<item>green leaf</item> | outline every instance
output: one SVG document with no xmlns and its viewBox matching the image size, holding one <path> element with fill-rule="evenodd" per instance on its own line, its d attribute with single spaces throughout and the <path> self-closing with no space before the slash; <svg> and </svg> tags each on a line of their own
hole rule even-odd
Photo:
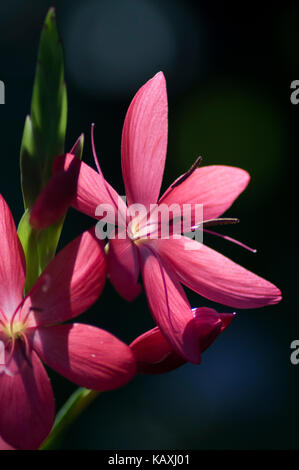
<svg viewBox="0 0 299 470">
<path fill-rule="evenodd" d="M 31 109 L 31 122 L 27 116 L 21 148 L 21 177 L 25 208 L 30 208 L 43 187 L 51 177 L 53 159 L 58 155 L 64 153 L 64 147 L 67 119 L 67 97 L 64 79 L 64 67 L 62 45 L 57 30 L 55 16 L 55 10 L 51 8 L 46 17 L 40 41 L 37 66 L 33 90 Z"/>
<path fill-rule="evenodd" d="M 30 213 L 27 208 L 21 219 L 18 228 L 18 233 L 26 258 L 26 280 L 24 292 L 26 295 L 44 269 L 54 257 L 59 240 L 64 220 L 64 217 L 45 230 L 37 231 L 29 223 Z"/>
<path fill-rule="evenodd" d="M 31 117 L 29 115 L 26 117 L 21 147 L 21 179 L 23 194 L 25 208 L 32 206 L 36 197 L 36 191 L 37 193 L 36 185 L 39 181 L 39 168 L 36 162 L 35 155 L 36 155 L 35 148 L 35 144 L 33 134 Z M 31 182 L 36 182 L 32 184 Z"/>
<path fill-rule="evenodd" d="M 36 230 L 30 225 L 29 220 L 30 214 L 27 208 L 20 221 L 18 228 L 18 235 L 22 244 L 26 259 L 26 274 L 25 293 L 27 293 L 35 282 L 38 277 L 40 273 L 40 269 L 37 246 L 38 242 L 38 234 Z"/>
<path fill-rule="evenodd" d="M 82 133 L 77 140 L 71 150 L 70 153 L 74 155 L 81 160 L 82 158 L 84 143 L 84 133 Z"/>
<path fill-rule="evenodd" d="M 25 292 L 29 290 L 43 270 L 55 255 L 64 220 L 63 218 L 47 229 L 40 231 L 35 230 L 29 223 L 30 211 L 37 197 L 52 175 L 52 163 L 55 157 L 64 153 L 64 148 L 67 120 L 67 96 L 64 78 L 64 65 L 62 48 L 56 25 L 55 10 L 51 7 L 46 17 L 42 32 L 39 46 L 37 67 L 34 82 L 30 116 L 26 118 L 20 153 L 21 179 L 25 211 L 19 225 L 18 231 L 25 254 L 27 270 Z M 83 144 L 84 139 L 81 135 L 78 140 L 77 151 L 82 154 Z"/>
</svg>

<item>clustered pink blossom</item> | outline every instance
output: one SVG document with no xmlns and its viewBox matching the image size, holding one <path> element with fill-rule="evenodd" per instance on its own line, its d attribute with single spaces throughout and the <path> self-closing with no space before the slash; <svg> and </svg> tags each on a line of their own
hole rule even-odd
<svg viewBox="0 0 299 470">
<path fill-rule="evenodd" d="M 146 207 L 149 217 L 152 204 L 178 205 L 203 204 L 203 231 L 206 221 L 217 221 L 246 187 L 249 181 L 249 174 L 242 169 L 226 166 L 196 166 L 180 177 L 159 198 L 166 156 L 168 125 L 168 110 L 165 77 L 160 71 L 137 92 L 127 112 L 122 133 L 121 154 L 122 171 L 126 194 L 127 205 L 103 176 L 93 148 L 98 172 L 70 153 L 59 156 L 54 161 L 52 178 L 39 196 L 31 213 L 31 224 L 39 230 L 56 221 L 71 206 L 96 219 L 96 209 L 101 204 L 109 204 L 121 208 L 114 239 L 110 239 L 105 251 L 103 242 L 96 237 L 94 228 L 84 233 L 59 252 L 24 299 L 25 268 L 24 257 L 11 214 L 4 200 L 0 200 L 0 228 L 2 236 L 0 263 L 0 339 L 5 347 L 4 361 L 0 366 L 0 434 L 7 444 L 0 442 L 0 446 L 11 445 L 18 448 L 37 448 L 50 432 L 54 418 L 54 400 L 49 380 L 41 361 L 80 386 L 96 390 L 109 390 L 124 385 L 137 373 L 162 373 L 172 370 L 188 361 L 197 364 L 201 362 L 201 355 L 232 321 L 234 313 L 220 313 L 204 306 L 192 309 L 182 285 L 187 286 L 202 297 L 233 308 L 255 308 L 278 303 L 282 297 L 279 289 L 269 282 L 247 270 L 204 244 L 185 236 L 177 237 L 175 232 L 168 236 L 147 237 L 147 217 L 134 222 L 130 216 L 130 207 L 137 203 Z M 138 337 L 128 346 L 111 334 L 93 326 L 64 322 L 79 315 L 90 307 L 101 294 L 107 274 L 118 293 L 130 302 L 141 292 L 140 275 L 156 327 Z M 199 224 L 193 212 L 190 221 L 190 232 Z"/>
</svg>

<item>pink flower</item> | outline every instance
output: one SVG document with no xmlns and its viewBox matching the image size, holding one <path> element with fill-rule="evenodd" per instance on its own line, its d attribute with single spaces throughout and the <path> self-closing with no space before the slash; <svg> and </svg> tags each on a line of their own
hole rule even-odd
<svg viewBox="0 0 299 470">
<path fill-rule="evenodd" d="M 104 286 L 106 274 L 106 260 L 102 245 L 95 237 L 92 230 L 84 233 L 60 251 L 44 271 L 26 297 L 22 298 L 25 281 L 25 258 L 17 234 L 12 216 L 4 200 L 0 195 L 0 231 L 1 235 L 0 256 L 0 436 L 9 444 L 19 449 L 37 449 L 50 431 L 55 417 L 54 400 L 50 382 L 41 360 L 70 380 L 81 386 L 96 390 L 109 390 L 123 385 L 133 377 L 136 368 L 135 360 L 130 348 L 112 335 L 98 328 L 82 324 L 58 324 L 78 315 L 87 309 L 96 301 Z"/>
<path fill-rule="evenodd" d="M 223 214 L 246 187 L 249 181 L 249 174 L 242 169 L 226 166 L 208 166 L 200 168 L 194 167 L 176 181 L 158 200 L 164 168 L 166 153 L 168 125 L 167 115 L 168 111 L 165 79 L 163 73 L 158 73 L 137 92 L 127 112 L 123 129 L 121 151 L 122 170 L 128 207 L 121 201 L 121 220 L 117 220 L 119 227 L 124 223 L 127 234 L 126 239 L 121 239 L 122 232 L 109 241 L 108 262 L 108 274 L 117 291 L 128 300 L 133 300 L 140 292 L 138 278 L 141 271 L 147 298 L 154 320 L 177 354 L 194 363 L 200 363 L 201 349 L 198 340 L 198 333 L 194 327 L 194 316 L 181 283 L 210 300 L 236 308 L 254 308 L 277 303 L 282 299 L 278 288 L 266 280 L 250 272 L 202 243 L 199 251 L 198 242 L 182 236 L 179 240 L 172 236 L 168 239 L 162 237 L 155 239 L 147 238 L 146 219 L 132 224 L 128 213 L 132 204 L 143 204 L 147 209 L 158 201 L 169 206 L 175 203 L 181 208 L 186 204 L 202 204 L 204 221 L 213 221 Z M 31 223 L 40 228 L 56 220 L 65 210 L 66 204 L 51 205 L 52 195 L 55 191 L 57 179 L 64 179 L 72 197 L 71 205 L 94 218 L 98 204 L 108 204 L 116 206 L 120 198 L 114 189 L 105 181 L 96 158 L 98 173 L 72 155 L 68 154 L 56 158 L 54 165 L 54 177 L 38 199 L 31 216 Z M 190 230 L 198 223 L 195 212 L 191 213 Z"/>
<path fill-rule="evenodd" d="M 137 365 L 137 369 L 138 373 L 149 374 L 158 374 L 171 371 L 186 363 L 185 359 L 176 353 L 170 344 L 162 334 L 159 328 L 155 327 L 141 335 L 132 342 L 130 346 L 135 354 Z M 194 320 L 193 321 L 193 327 L 197 332 L 201 353 L 203 353 L 214 341 L 230 324 L 235 314 L 226 313 L 220 314 L 213 309 L 203 307 L 201 308 L 193 309 Z"/>
</svg>

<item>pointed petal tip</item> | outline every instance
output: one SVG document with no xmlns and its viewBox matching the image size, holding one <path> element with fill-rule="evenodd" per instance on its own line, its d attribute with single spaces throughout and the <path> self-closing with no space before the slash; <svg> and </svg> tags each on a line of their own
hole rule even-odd
<svg viewBox="0 0 299 470">
<path fill-rule="evenodd" d="M 161 71 L 157 72 L 154 76 L 153 79 L 163 81 L 161 82 L 166 82 L 165 76 L 163 72 Z"/>
<path fill-rule="evenodd" d="M 274 284 L 244 268 L 206 245 L 202 244 L 201 249 L 196 253 L 192 250 L 185 250 L 185 243 L 191 245 L 198 242 L 193 240 L 183 241 L 184 236 L 180 241 L 173 238 L 164 244 L 160 243 L 158 248 L 155 240 L 155 247 L 166 262 L 170 262 L 172 267 L 175 269 L 180 281 L 189 288 L 206 298 L 220 304 L 228 306 L 234 309 L 248 309 L 259 308 L 272 305 L 278 303 L 281 299 L 281 292 Z M 189 269 L 191 265 L 193 269 Z"/>
<path fill-rule="evenodd" d="M 156 203 L 159 196 L 164 169 L 167 145 L 168 125 L 168 112 L 166 82 L 163 73 L 160 72 L 148 80 L 136 93 L 128 109 L 123 127 L 121 149 L 122 170 L 128 204 L 138 203 L 143 204 L 148 208 L 150 203 Z"/>
<path fill-rule="evenodd" d="M 275 290 L 274 288 L 273 293 L 272 304 L 276 304 L 278 303 L 283 299 L 281 290 L 275 286 L 274 285 Z"/>
<path fill-rule="evenodd" d="M 166 93 L 166 79 L 164 74 L 162 71 L 158 71 L 153 77 L 149 79 L 139 91 L 145 88 L 146 89 L 147 89 L 151 88 L 160 90 L 164 93 Z"/>
<path fill-rule="evenodd" d="M 248 171 L 238 167 L 222 165 L 219 165 L 219 167 L 227 168 L 231 171 L 231 175 L 234 179 L 231 181 L 235 184 L 239 184 L 241 192 L 247 187 L 251 179 L 251 177 Z"/>
<path fill-rule="evenodd" d="M 275 285 L 270 282 L 265 280 L 266 279 L 261 278 L 264 283 L 264 294 L 262 298 L 261 297 L 261 302 L 255 307 L 257 308 L 270 306 L 278 304 L 282 299 L 282 294 L 279 288 Z M 250 308 L 252 307 L 243 306 L 238 307 L 241 308 Z"/>
<path fill-rule="evenodd" d="M 166 79 L 164 73 L 160 71 L 154 76 L 152 80 L 159 86 L 164 93 L 166 93 Z"/>
<path fill-rule="evenodd" d="M 221 332 L 222 332 L 230 325 L 232 321 L 235 317 L 238 314 L 235 312 L 231 313 L 220 313 L 219 315 L 222 323 L 221 328 Z"/>
</svg>

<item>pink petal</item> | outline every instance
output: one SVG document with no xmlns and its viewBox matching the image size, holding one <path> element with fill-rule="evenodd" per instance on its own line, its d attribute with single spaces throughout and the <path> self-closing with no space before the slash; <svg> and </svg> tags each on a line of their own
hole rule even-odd
<svg viewBox="0 0 299 470">
<path fill-rule="evenodd" d="M 131 103 L 126 116 L 123 129 L 121 150 L 122 158 L 122 168 L 128 204 L 139 203 L 147 206 L 151 203 L 156 203 L 159 195 L 163 175 L 167 145 L 168 121 L 168 110 L 165 78 L 161 71 L 145 84 L 136 94 Z"/>
<path fill-rule="evenodd" d="M 3 450 L 16 450 L 15 448 L 4 441 L 1 437 L 0 435 L 0 448 L 1 452 Z"/>
<path fill-rule="evenodd" d="M 216 218 L 222 215 L 232 204 L 235 200 L 244 190 L 248 184 L 250 177 L 246 171 L 238 168 L 226 166 L 205 166 L 194 171 L 187 179 L 177 186 L 172 189 L 170 188 L 164 193 L 159 202 L 167 205 L 176 204 L 180 205 L 179 211 L 182 211 L 182 204 L 203 204 L 203 220 L 207 220 Z M 195 218 L 194 206 L 192 209 L 191 226 L 198 222 Z"/>
<path fill-rule="evenodd" d="M 152 242 L 156 250 L 158 250 L 162 258 L 171 264 L 172 268 L 182 283 L 199 294 L 213 301 L 236 308 L 255 308 L 278 303 L 281 299 L 281 293 L 279 289 L 271 283 L 247 270 L 210 248 L 196 241 L 182 236 L 180 239 L 158 240 Z"/>
<path fill-rule="evenodd" d="M 151 374 L 158 374 L 167 372 L 173 370 L 187 362 L 187 361 L 174 351 L 172 346 L 161 333 L 160 329 L 157 327 L 146 332 L 134 340 L 130 345 L 136 357 L 138 373 Z"/>
<path fill-rule="evenodd" d="M 53 166 L 53 176 L 37 199 L 31 212 L 30 222 L 35 228 L 40 229 L 47 227 L 53 223 L 62 216 L 70 205 L 82 212 L 92 217 L 96 218 L 96 208 L 101 204 L 109 206 L 113 209 L 113 217 L 110 222 L 117 221 L 117 212 L 116 208 L 119 206 L 122 216 L 125 217 L 126 206 L 123 201 L 112 187 L 104 179 L 99 173 L 73 155 L 68 154 L 57 157 L 54 161 Z"/>
<path fill-rule="evenodd" d="M 138 278 L 140 269 L 137 249 L 133 242 L 127 238 L 123 239 L 116 238 L 109 241 L 108 260 L 108 275 L 112 284 L 120 295 L 128 301 L 134 300 L 139 294 L 141 290 L 141 286 L 138 282 Z"/>
<path fill-rule="evenodd" d="M 25 281 L 25 260 L 23 250 L 17 235 L 15 224 L 9 208 L 1 195 L 0 196 L 0 231 L 1 235 L 0 252 L 0 319 L 10 319 L 22 299 L 23 292 Z"/>
<path fill-rule="evenodd" d="M 120 207 L 119 208 L 123 217 L 125 215 L 126 207 L 125 203 L 111 185 L 104 179 L 103 175 L 99 173 L 80 160 L 80 169 L 78 174 L 76 192 L 76 197 L 73 201 L 72 206 L 84 213 L 93 217 L 95 217 L 95 211 L 98 205 L 103 204 L 111 205 L 114 208 Z M 68 169 L 74 157 L 68 154 L 65 159 L 59 158 L 55 159 L 53 166 L 53 174 L 64 169 L 64 171 Z"/>
<path fill-rule="evenodd" d="M 220 313 L 221 325 L 221 332 L 220 330 L 221 334 L 231 323 L 236 314 L 237 313 Z"/>
<path fill-rule="evenodd" d="M 186 360 L 176 353 L 170 344 L 162 334 L 159 328 L 157 327 L 148 331 L 137 338 L 130 345 L 136 357 L 138 372 L 148 374 L 155 374 L 164 373 L 173 370 L 186 363 Z M 201 308 L 193 309 L 194 317 L 194 327 L 197 333 L 201 351 L 202 354 L 208 348 L 221 332 L 223 332 L 232 321 L 234 314 L 221 314 L 210 308 Z"/>
<path fill-rule="evenodd" d="M 106 270 L 106 259 L 103 244 L 94 236 L 94 228 L 85 232 L 70 243 L 57 254 L 44 271 L 28 294 L 22 309 L 21 315 L 23 319 L 30 313 L 28 320 L 28 326 L 43 325 L 51 325 L 62 322 L 78 315 L 88 309 L 98 298 L 105 284 Z M 36 310 L 30 311 L 31 308 Z"/>
<path fill-rule="evenodd" d="M 128 346 L 111 334 L 101 329 L 92 326 L 81 324 L 67 324 L 54 327 L 42 328 L 38 328 L 35 332 L 33 338 L 33 346 L 45 363 L 61 374 L 78 385 L 89 389 L 105 391 L 117 388 L 127 383 L 135 375 L 136 365 L 134 355 Z"/>
<path fill-rule="evenodd" d="M 67 170 L 62 169 L 62 170 L 56 172 L 48 182 L 37 198 L 31 211 L 30 222 L 34 228 L 41 230 L 51 225 L 64 215 L 74 200 L 76 199 L 77 185 L 81 164 L 79 159 L 70 154 L 57 157 L 60 160 L 69 162 Z"/>
<path fill-rule="evenodd" d="M 215 309 L 204 307 L 193 309 L 194 317 L 194 326 L 197 330 L 198 334 L 198 338 L 200 342 L 201 352 L 202 353 L 212 344 L 219 335 L 221 333 L 229 326 L 233 319 L 235 315 L 234 313 L 218 313 Z"/>
<path fill-rule="evenodd" d="M 21 449 L 37 449 L 48 435 L 51 430 L 55 415 L 55 408 L 54 399 L 49 379 L 45 370 L 34 350 L 30 353 L 30 357 L 26 357 L 23 348 L 23 344 L 17 344 L 10 364 L 9 371 L 0 373 L 0 432 L 3 439 L 12 446 Z"/>
<path fill-rule="evenodd" d="M 170 341 L 175 351 L 187 360 L 196 363 L 200 363 L 200 349 L 196 333 L 192 327 L 194 317 L 186 296 L 176 277 L 165 263 L 160 260 L 157 255 L 153 254 L 147 245 L 143 243 L 140 247 L 142 262 L 142 272 L 144 284 L 150 308 L 155 321 L 160 328 L 165 337 Z"/>
</svg>

